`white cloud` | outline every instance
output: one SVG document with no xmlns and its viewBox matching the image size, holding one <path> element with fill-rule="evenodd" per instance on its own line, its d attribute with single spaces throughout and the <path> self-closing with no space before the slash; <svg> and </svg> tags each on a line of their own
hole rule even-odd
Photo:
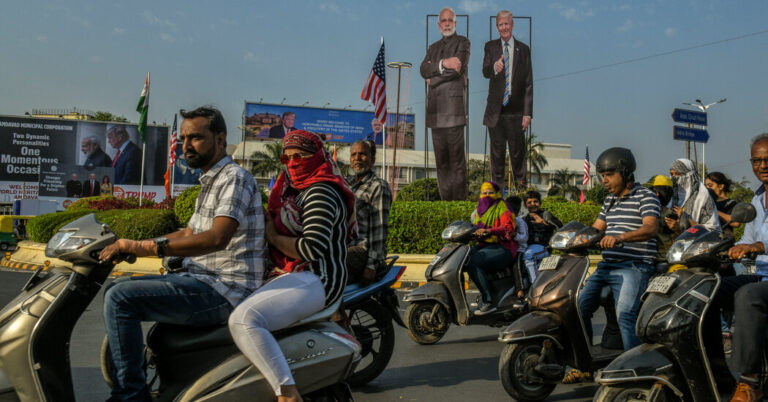
<svg viewBox="0 0 768 402">
<path fill-rule="evenodd" d="M 93 63 L 99 63 L 104 59 L 100 56 L 96 55 L 93 55 L 89 57 L 89 60 Z"/>
<path fill-rule="evenodd" d="M 358 17 L 350 11 L 350 8 L 341 8 L 337 3 L 333 2 L 326 1 L 326 2 L 319 3 L 318 7 L 323 11 L 329 12 L 344 16 L 354 21 L 358 20 Z"/>
<path fill-rule="evenodd" d="M 672 27 L 669 27 L 664 30 L 664 35 L 668 37 L 672 37 L 676 35 L 677 31 L 676 29 Z"/>
<path fill-rule="evenodd" d="M 47 36 L 43 35 L 37 35 L 36 40 L 40 42 L 47 42 L 48 39 Z"/>
<path fill-rule="evenodd" d="M 175 38 L 170 34 L 166 32 L 162 32 L 160 35 L 161 40 L 171 43 L 175 42 Z"/>
<path fill-rule="evenodd" d="M 124 33 L 125 31 L 125 29 L 120 27 L 114 27 L 112 33 L 114 35 L 119 35 Z"/>
<path fill-rule="evenodd" d="M 498 9 L 494 1 L 490 0 L 462 0 L 459 5 L 459 9 L 464 11 L 469 14 L 474 14 L 482 11 L 487 9 L 494 10 Z"/>
<path fill-rule="evenodd" d="M 561 3 L 553 3 L 549 5 L 549 8 L 554 10 L 558 12 L 560 16 L 561 16 L 567 20 L 576 21 L 580 21 L 590 17 L 594 16 L 594 11 L 590 8 L 583 7 L 578 9 L 574 7 L 568 7 Z"/>
<path fill-rule="evenodd" d="M 627 32 L 632 29 L 633 25 L 633 21 L 631 19 L 627 19 L 622 25 L 617 28 L 617 32 L 622 33 Z"/>
<path fill-rule="evenodd" d="M 178 31 L 178 25 L 170 20 L 161 18 L 153 14 L 149 11 L 144 11 L 141 15 L 143 20 L 150 25 L 159 25 L 167 27 L 174 31 Z"/>
<path fill-rule="evenodd" d="M 249 51 L 248 51 L 244 54 L 243 58 L 244 60 L 255 63 L 259 61 L 255 54 L 253 52 Z"/>
</svg>

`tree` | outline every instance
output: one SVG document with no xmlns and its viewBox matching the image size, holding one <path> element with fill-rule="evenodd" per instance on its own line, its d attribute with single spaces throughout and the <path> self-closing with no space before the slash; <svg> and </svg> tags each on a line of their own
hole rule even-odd
<svg viewBox="0 0 768 402">
<path fill-rule="evenodd" d="M 527 136 L 525 146 L 528 151 L 527 160 L 532 171 L 540 175 L 542 169 L 547 166 L 548 162 L 546 157 L 543 154 L 544 145 L 540 142 L 536 141 L 536 135 L 532 132 L 528 138 Z M 533 172 L 528 172 L 529 176 Z"/>
<path fill-rule="evenodd" d="M 115 115 L 109 112 L 103 111 L 97 111 L 93 117 L 89 120 L 101 121 L 105 121 L 120 122 L 131 123 L 128 119 L 122 116 Z"/>
<path fill-rule="evenodd" d="M 271 177 L 275 174 L 279 173 L 282 168 L 282 164 L 280 158 L 283 153 L 283 145 L 282 141 L 271 141 L 266 144 L 265 150 L 256 150 L 251 156 L 254 162 L 251 172 L 254 176 L 267 177 Z"/>
<path fill-rule="evenodd" d="M 567 168 L 563 168 L 556 171 L 552 179 L 553 185 L 551 189 L 549 190 L 548 195 L 557 195 L 565 197 L 571 195 L 573 199 L 579 196 L 579 189 L 570 182 L 573 175 Z"/>
</svg>

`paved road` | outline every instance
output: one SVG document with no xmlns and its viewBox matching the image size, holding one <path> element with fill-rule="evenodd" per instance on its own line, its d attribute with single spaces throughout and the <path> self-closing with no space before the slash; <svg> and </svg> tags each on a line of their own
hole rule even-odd
<svg viewBox="0 0 768 402">
<path fill-rule="evenodd" d="M 479 327 L 451 327 L 445 338 L 435 345 L 427 346 L 417 345 L 409 339 L 404 329 L 396 326 L 396 349 L 388 370 L 366 387 L 354 390 L 355 399 L 359 401 L 432 401 L 511 400 L 502 387 L 497 373 L 498 359 L 503 345 L 497 342 L 498 329 Z M 108 396 L 109 391 L 101 377 L 98 358 L 100 346 L 104 331 L 101 313 L 101 295 L 99 295 L 83 315 L 74 329 L 71 341 L 71 361 L 76 396 L 79 401 L 104 401 Z M 5 304 L 17 293 L 30 274 L 25 272 L 15 272 L 1 271 L 0 276 L 0 306 Z M 560 385 L 549 399 L 555 401 L 590 401 L 596 387 L 590 385 L 568 386 Z"/>
</svg>

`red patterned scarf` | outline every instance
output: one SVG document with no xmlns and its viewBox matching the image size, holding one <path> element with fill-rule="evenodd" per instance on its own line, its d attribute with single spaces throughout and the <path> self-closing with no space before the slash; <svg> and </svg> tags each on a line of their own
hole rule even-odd
<svg viewBox="0 0 768 402">
<path fill-rule="evenodd" d="M 294 237 L 301 237 L 303 232 L 303 224 L 302 219 L 303 211 L 295 201 L 300 191 L 320 182 L 329 182 L 334 184 L 340 192 L 347 207 L 348 219 L 348 241 L 356 237 L 357 233 L 357 226 L 355 218 L 355 197 L 349 186 L 341 175 L 338 167 L 325 149 L 319 135 L 308 131 L 297 130 L 288 133 L 284 138 L 284 150 L 294 148 L 313 153 L 311 157 L 295 160 L 289 160 L 284 171 L 280 173 L 270 195 L 268 203 L 268 212 L 273 219 L 278 234 Z M 307 262 L 288 257 L 274 247 L 270 247 L 269 252 L 277 272 L 273 271 L 270 275 L 303 270 Z"/>
</svg>

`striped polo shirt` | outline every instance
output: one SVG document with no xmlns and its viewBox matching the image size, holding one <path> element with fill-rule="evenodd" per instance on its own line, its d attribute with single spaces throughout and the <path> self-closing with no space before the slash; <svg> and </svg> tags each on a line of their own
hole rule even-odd
<svg viewBox="0 0 768 402">
<path fill-rule="evenodd" d="M 651 216 L 659 218 L 660 214 L 660 204 L 658 199 L 652 191 L 636 183 L 630 192 L 619 198 L 612 194 L 605 199 L 598 218 L 606 222 L 606 235 L 617 236 L 624 233 L 636 230 L 642 227 L 642 219 Z M 602 252 L 603 259 L 607 262 L 617 262 L 629 260 L 638 260 L 648 264 L 654 264 L 657 252 L 657 243 L 655 237 L 645 241 L 637 242 L 625 242 L 622 248 L 607 249 Z"/>
</svg>

